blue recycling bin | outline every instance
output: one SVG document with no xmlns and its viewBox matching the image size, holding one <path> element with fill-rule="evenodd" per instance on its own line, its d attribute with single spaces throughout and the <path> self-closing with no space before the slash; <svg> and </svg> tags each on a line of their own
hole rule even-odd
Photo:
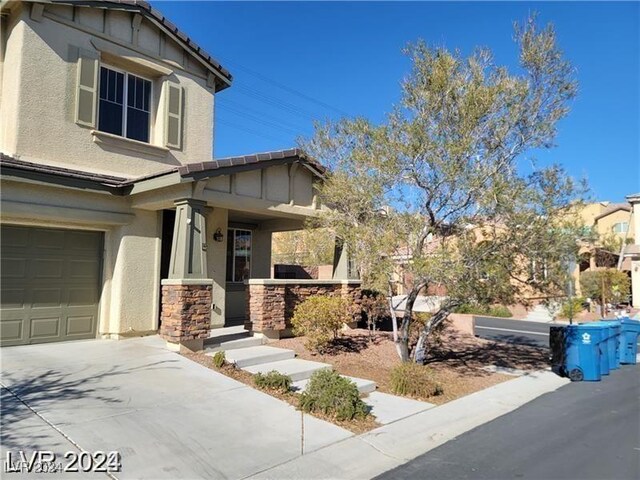
<svg viewBox="0 0 640 480">
<path fill-rule="evenodd" d="M 600 344 L 599 344 L 602 356 L 601 359 L 601 373 L 604 375 L 608 374 L 610 370 L 619 368 L 619 349 L 618 345 L 620 329 L 620 322 L 616 320 L 602 320 L 595 322 L 591 322 L 590 325 L 596 325 L 603 326 L 605 329 L 604 335 Z"/>
<path fill-rule="evenodd" d="M 620 319 L 621 327 L 619 338 L 620 364 L 636 364 L 636 358 L 638 351 L 638 337 L 640 334 L 640 321 L 634 320 L 627 318 Z"/>
<path fill-rule="evenodd" d="M 610 327 L 603 322 L 599 321 L 598 322 L 580 323 L 579 325 L 583 326 L 587 325 L 601 328 L 601 333 L 599 338 L 596 343 L 600 353 L 599 360 L 600 358 L 600 371 L 601 375 L 609 375 L 610 371 L 608 340 L 610 336 Z"/>
<path fill-rule="evenodd" d="M 621 331 L 621 322 L 618 320 L 603 320 L 602 323 L 609 327 L 609 336 L 607 340 L 607 345 L 609 360 L 609 370 L 618 369 L 620 366 L 620 357 L 619 338 Z"/>
<path fill-rule="evenodd" d="M 601 380 L 602 368 L 605 364 L 602 359 L 601 346 L 604 338 L 607 338 L 608 326 L 591 323 L 589 324 L 566 325 L 566 350 L 564 370 L 566 375 L 573 381 L 597 381 Z M 607 355 L 606 365 L 608 368 L 608 357 Z"/>
</svg>

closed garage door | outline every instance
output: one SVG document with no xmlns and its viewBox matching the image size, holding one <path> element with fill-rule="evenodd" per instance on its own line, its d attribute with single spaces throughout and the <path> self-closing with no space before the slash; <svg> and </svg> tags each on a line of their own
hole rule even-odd
<svg viewBox="0 0 640 480">
<path fill-rule="evenodd" d="M 2 346 L 29 344 L 95 338 L 97 325 L 101 267 L 102 233 L 94 232 L 15 226 L 1 226 L 1 233 L 0 340 Z"/>
</svg>

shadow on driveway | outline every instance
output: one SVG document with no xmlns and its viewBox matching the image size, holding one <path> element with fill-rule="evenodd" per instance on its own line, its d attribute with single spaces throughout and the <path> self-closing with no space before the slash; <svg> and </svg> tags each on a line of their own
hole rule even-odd
<svg viewBox="0 0 640 480">
<path fill-rule="evenodd" d="M 0 414 L 0 446 L 9 449 L 16 449 L 24 446 L 24 438 L 19 427 L 19 422 L 40 412 L 41 407 L 82 399 L 86 400 L 90 399 L 100 402 L 106 406 L 123 403 L 121 399 L 109 394 L 121 388 L 116 386 L 98 386 L 105 378 L 126 375 L 139 371 L 149 371 L 160 368 L 173 368 L 167 365 L 177 362 L 173 360 L 165 360 L 129 368 L 116 365 L 101 373 L 94 373 L 90 376 L 79 375 L 78 372 L 66 373 L 59 370 L 51 369 L 28 378 L 3 371 L 1 380 L 2 392 Z M 39 444 L 38 440 L 44 440 L 47 435 L 30 435 L 30 443 Z"/>
</svg>

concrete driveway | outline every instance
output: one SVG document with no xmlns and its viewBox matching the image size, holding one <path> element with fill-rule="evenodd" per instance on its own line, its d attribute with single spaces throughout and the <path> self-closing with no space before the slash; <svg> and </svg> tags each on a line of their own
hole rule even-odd
<svg viewBox="0 0 640 480">
<path fill-rule="evenodd" d="M 299 456 L 301 448 L 301 414 L 291 406 L 166 350 L 158 336 L 118 341 L 87 341 L 3 348 L 0 352 L 2 363 L 1 431 L 0 452 L 3 464 L 7 453 L 24 451 L 28 457 L 36 450 L 51 450 L 64 462 L 63 454 L 68 451 L 118 451 L 122 458 L 122 471 L 113 475 L 118 478 L 242 478 L 268 469 Z M 351 432 L 305 415 L 304 426 L 304 446 L 307 453 L 351 436 Z M 86 474 L 66 474 L 73 478 L 85 478 Z M 6 478 L 19 478 L 19 474 L 7 474 Z"/>
</svg>

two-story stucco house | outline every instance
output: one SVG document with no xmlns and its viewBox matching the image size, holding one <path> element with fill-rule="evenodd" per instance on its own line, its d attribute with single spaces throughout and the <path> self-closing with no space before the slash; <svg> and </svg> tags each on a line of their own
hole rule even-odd
<svg viewBox="0 0 640 480">
<path fill-rule="evenodd" d="M 323 177 L 323 169 L 297 149 L 224 159 L 212 159 L 215 97 L 232 84 L 232 75 L 159 12 L 143 1 L 57 1 L 39 2 L 3 1 L 1 5 L 0 82 L 1 250 L 2 262 L 0 328 L 2 346 L 93 338 L 117 338 L 160 331 L 167 340 L 177 344 L 207 338 L 210 328 L 247 321 L 248 328 L 269 335 L 285 328 L 281 314 L 265 312 L 276 301 L 284 305 L 282 285 L 270 277 L 272 232 L 300 229 L 306 219 L 322 210 L 314 186 Z M 329 282 L 324 287 L 347 291 L 352 283 L 346 280 Z M 339 278 L 345 260 L 339 256 L 335 278 Z"/>
</svg>

